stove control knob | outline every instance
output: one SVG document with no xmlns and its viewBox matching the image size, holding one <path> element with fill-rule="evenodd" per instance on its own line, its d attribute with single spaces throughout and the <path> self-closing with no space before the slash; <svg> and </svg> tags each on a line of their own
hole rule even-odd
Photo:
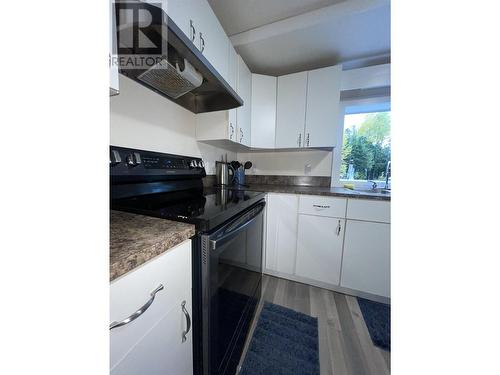
<svg viewBox="0 0 500 375">
<path fill-rule="evenodd" d="M 200 168 L 204 168 L 204 164 L 202 160 L 201 159 L 198 163 L 198 167 Z"/>
<path fill-rule="evenodd" d="M 111 150 L 110 157 L 110 164 L 112 165 L 116 165 L 122 162 L 119 152 L 116 150 Z"/>
<path fill-rule="evenodd" d="M 191 161 L 189 165 L 190 168 L 196 168 L 197 166 L 197 164 L 195 160 L 191 160 Z"/>
<path fill-rule="evenodd" d="M 134 167 L 139 165 L 142 163 L 141 158 L 139 153 L 135 152 L 130 154 L 129 154 L 126 159 L 128 165 L 132 167 Z"/>
</svg>

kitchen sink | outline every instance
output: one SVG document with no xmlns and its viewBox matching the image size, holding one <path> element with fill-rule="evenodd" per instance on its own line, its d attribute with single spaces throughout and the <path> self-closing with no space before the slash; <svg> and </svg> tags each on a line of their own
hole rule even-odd
<svg viewBox="0 0 500 375">
<path fill-rule="evenodd" d="M 362 193 L 379 194 L 390 195 L 392 191 L 384 188 L 376 188 L 374 189 L 357 189 L 353 190 Z"/>
</svg>

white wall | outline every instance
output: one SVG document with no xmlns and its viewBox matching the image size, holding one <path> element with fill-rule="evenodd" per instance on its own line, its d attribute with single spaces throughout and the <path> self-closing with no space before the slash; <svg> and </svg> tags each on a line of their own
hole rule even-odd
<svg viewBox="0 0 500 375">
<path fill-rule="evenodd" d="M 302 176 L 306 175 L 315 176 L 331 176 L 332 164 L 332 152 L 328 151 L 297 151 L 295 152 L 238 153 L 238 161 L 243 162 L 250 160 L 253 164 L 253 168 L 246 174 L 263 175 L 279 175 Z"/>
<path fill-rule="evenodd" d="M 204 144 L 197 143 L 195 139 L 195 115 L 167 99 L 145 88 L 126 77 L 120 75 L 120 94 L 110 98 L 110 141 L 111 145 L 184 155 L 202 157 L 205 162 L 207 174 L 215 174 L 215 160 L 220 160 L 220 156 L 227 153 L 228 160 L 232 160 L 236 157 L 235 153 Z"/>
</svg>

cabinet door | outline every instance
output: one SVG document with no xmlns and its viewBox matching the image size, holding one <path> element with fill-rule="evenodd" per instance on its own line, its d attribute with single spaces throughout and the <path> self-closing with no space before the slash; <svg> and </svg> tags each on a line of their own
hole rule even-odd
<svg viewBox="0 0 500 375">
<path fill-rule="evenodd" d="M 237 92 L 238 90 L 237 86 L 238 78 L 238 55 L 235 50 L 232 44 L 230 43 L 229 42 L 228 51 L 228 80 L 227 80 L 229 84 L 233 89 L 233 90 Z"/>
<path fill-rule="evenodd" d="M 270 270 L 292 275 L 295 268 L 297 227 L 298 203 L 298 196 L 290 194 L 268 194 L 267 220 L 266 247 L 266 258 L 265 267 Z"/>
<path fill-rule="evenodd" d="M 298 224 L 296 275 L 329 284 L 335 285 L 339 285 L 342 256 L 342 249 L 344 234 L 345 219 L 305 215 L 299 215 Z"/>
<path fill-rule="evenodd" d="M 238 127 L 237 136 L 237 142 L 250 147 L 251 135 L 251 97 L 252 93 L 251 84 L 251 73 L 250 71 L 240 56 L 238 56 L 238 93 L 244 102 L 243 106 L 237 108 L 237 123 Z"/>
<path fill-rule="evenodd" d="M 228 56 L 228 82 L 235 92 L 238 92 L 238 56 L 234 48 L 229 41 Z M 228 118 L 229 116 L 228 126 L 228 138 L 233 141 L 237 140 L 236 130 L 237 131 L 237 108 L 229 110 Z"/>
<path fill-rule="evenodd" d="M 179 375 L 185 375 L 192 374 L 193 369 L 192 348 L 192 333 L 191 329 L 186 335 L 186 341 L 182 339 L 183 332 L 187 330 L 187 320 L 181 305 L 182 301 L 178 301 L 179 303 L 162 318 L 130 351 L 111 371 L 111 375 L 140 375 L 144 374 L 153 375 L 162 375 L 166 374 Z M 191 305 L 189 301 L 191 290 L 186 295 L 186 303 L 185 308 L 191 317 Z"/>
<path fill-rule="evenodd" d="M 307 97 L 305 132 L 305 147 L 332 147 L 336 145 L 336 135 L 339 118 L 341 71 L 341 66 L 333 66 L 308 72 Z"/>
<path fill-rule="evenodd" d="M 163 0 L 163 6 L 166 11 L 168 15 L 187 37 L 196 45 L 198 45 L 198 25 L 196 24 L 195 13 L 196 8 L 194 2 L 197 0 Z M 153 2 L 149 0 L 147 1 Z"/>
<path fill-rule="evenodd" d="M 274 148 L 275 144 L 276 118 L 276 101 L 277 77 L 256 74 L 252 74 L 252 88 L 251 111 L 251 146 L 258 148 Z"/>
<path fill-rule="evenodd" d="M 161 284 L 164 288 L 157 292 L 151 305 L 136 319 L 125 325 L 110 330 L 110 368 L 116 367 L 128 354 L 150 331 L 155 330 L 167 312 L 180 309 L 181 300 L 186 300 L 188 305 L 191 306 L 191 241 L 189 240 L 169 250 L 111 283 L 110 288 L 110 321 L 121 321 L 136 311 L 151 298 L 151 292 Z"/>
<path fill-rule="evenodd" d="M 276 144 L 276 148 L 292 148 L 303 147 L 304 143 L 304 134 L 306 103 L 307 81 L 307 71 L 278 77 L 277 102 Z"/>
<path fill-rule="evenodd" d="M 197 35 L 197 47 L 222 77 L 226 80 L 228 79 L 228 56 L 229 40 L 207 0 L 192 0 L 195 4 L 195 13 L 196 25 L 198 26 Z"/>
<path fill-rule="evenodd" d="M 390 224 L 347 220 L 346 228 L 342 269 L 341 286 L 369 293 L 386 297 L 390 297 Z"/>
</svg>

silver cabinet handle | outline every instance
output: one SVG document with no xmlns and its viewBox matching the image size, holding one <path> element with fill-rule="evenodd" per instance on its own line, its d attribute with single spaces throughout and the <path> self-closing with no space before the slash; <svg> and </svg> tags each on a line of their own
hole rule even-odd
<svg viewBox="0 0 500 375">
<path fill-rule="evenodd" d="M 109 327 L 110 330 L 118 327 L 123 326 L 131 322 L 136 319 L 144 313 L 150 306 L 154 301 L 156 293 L 164 289 L 164 287 L 161 283 L 157 288 L 150 293 L 151 298 L 141 307 L 136 311 L 132 314 L 123 320 L 118 322 L 116 321 L 112 322 Z"/>
<path fill-rule="evenodd" d="M 201 32 L 199 33 L 200 43 L 200 51 L 203 53 L 205 46 L 205 42 Z"/>
<path fill-rule="evenodd" d="M 313 208 L 314 207 L 318 209 L 323 209 L 330 208 L 330 205 L 323 205 L 313 204 Z"/>
<path fill-rule="evenodd" d="M 184 301 L 181 303 L 181 307 L 184 314 L 187 322 L 187 326 L 186 331 L 183 331 L 182 336 L 182 342 L 185 342 L 187 339 L 186 335 L 188 334 L 191 328 L 191 319 L 189 313 L 186 308 L 185 305 L 186 305 L 186 301 Z"/>
<path fill-rule="evenodd" d="M 309 141 L 310 137 L 309 133 L 307 133 L 306 140 L 306 146 L 309 147 Z"/>
<path fill-rule="evenodd" d="M 337 236 L 339 236 L 341 231 L 341 220 L 338 221 L 337 232 Z"/>
<path fill-rule="evenodd" d="M 192 42 L 196 41 L 195 40 L 196 32 L 196 28 L 195 30 L 194 24 L 192 20 L 190 20 L 191 39 Z"/>
<path fill-rule="evenodd" d="M 243 136 L 243 131 L 240 127 L 240 142 L 241 144 L 244 134 Z"/>
<path fill-rule="evenodd" d="M 231 122 L 230 125 L 231 131 L 230 136 L 230 140 L 232 140 L 234 135 L 234 127 Z"/>
<path fill-rule="evenodd" d="M 299 132 L 298 141 L 298 146 L 301 147 L 301 140 L 302 136 L 301 138 L 302 134 L 300 133 Z"/>
</svg>

